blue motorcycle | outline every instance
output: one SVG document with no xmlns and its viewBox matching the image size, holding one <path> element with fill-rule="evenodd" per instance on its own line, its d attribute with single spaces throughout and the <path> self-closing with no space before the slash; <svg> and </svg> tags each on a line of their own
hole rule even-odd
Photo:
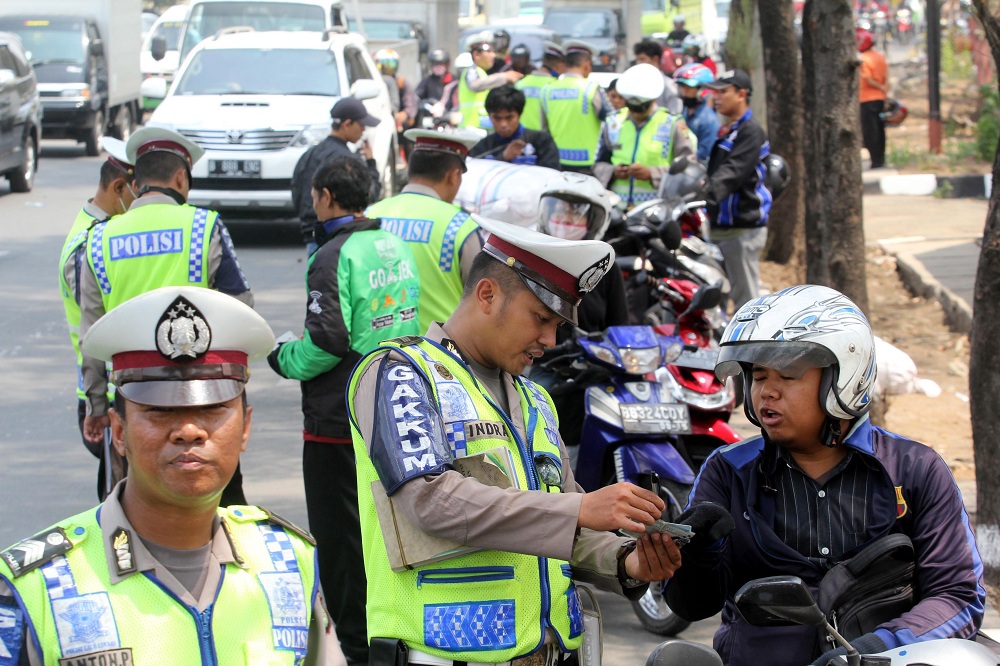
<svg viewBox="0 0 1000 666">
<path fill-rule="evenodd" d="M 687 405 L 674 400 L 669 384 L 657 380 L 656 373 L 680 357 L 685 348 L 681 337 L 658 335 L 651 326 L 615 326 L 602 333 L 591 334 L 564 342 L 548 351 L 540 366 L 550 377 L 550 393 L 557 402 L 561 396 L 583 392 L 584 412 L 574 473 L 578 483 L 588 492 L 618 482 L 630 482 L 658 493 L 667 505 L 662 518 L 670 522 L 682 512 L 696 476 L 677 436 L 691 433 L 691 417 Z M 634 611 L 647 630 L 662 635 L 674 635 L 690 625 L 670 610 L 661 594 L 661 586 L 654 583 L 644 597 L 632 603 Z"/>
</svg>

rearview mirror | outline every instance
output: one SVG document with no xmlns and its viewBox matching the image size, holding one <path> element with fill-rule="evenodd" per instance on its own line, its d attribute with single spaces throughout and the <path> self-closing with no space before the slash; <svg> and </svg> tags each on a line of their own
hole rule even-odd
<svg viewBox="0 0 1000 666">
<path fill-rule="evenodd" d="M 676 250 L 680 247 L 682 240 L 682 232 L 679 223 L 673 219 L 668 219 L 659 226 L 658 235 L 668 250 L 672 251 Z"/>
<path fill-rule="evenodd" d="M 710 285 L 703 285 L 695 292 L 686 311 L 681 316 L 686 313 L 711 309 L 719 305 L 722 299 L 722 289 L 721 282 Z"/>
<path fill-rule="evenodd" d="M 793 576 L 774 576 L 751 581 L 742 586 L 735 596 L 735 603 L 740 613 L 749 624 L 762 627 L 775 626 L 785 626 L 790 624 L 824 626 L 826 621 L 823 612 L 819 609 L 807 587 L 800 578 Z"/>
<path fill-rule="evenodd" d="M 150 51 L 152 56 L 155 61 L 159 62 L 165 57 L 167 49 L 167 42 L 165 37 L 161 35 L 157 35 L 152 38 L 150 45 Z"/>
<path fill-rule="evenodd" d="M 689 165 L 689 161 L 687 156 L 681 156 L 674 160 L 671 164 L 668 171 L 670 175 L 676 175 L 685 171 Z"/>
<path fill-rule="evenodd" d="M 16 78 L 16 74 L 13 70 L 9 69 L 0 69 L 0 86 L 14 80 Z"/>
<path fill-rule="evenodd" d="M 350 88 L 350 95 L 359 100 L 363 100 L 372 99 L 378 96 L 380 92 L 384 89 L 384 83 L 381 81 L 377 81 L 370 79 L 359 79 L 352 84 Z"/>
<path fill-rule="evenodd" d="M 157 77 L 151 77 L 143 81 L 140 86 L 140 94 L 143 98 L 152 99 L 157 99 L 161 100 L 165 98 L 168 90 L 168 85 L 166 79 Z"/>
</svg>

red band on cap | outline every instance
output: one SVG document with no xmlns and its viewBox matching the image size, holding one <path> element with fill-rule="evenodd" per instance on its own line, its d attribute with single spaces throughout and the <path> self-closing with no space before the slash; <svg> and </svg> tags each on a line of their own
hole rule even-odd
<svg viewBox="0 0 1000 666">
<path fill-rule="evenodd" d="M 487 244 L 492 246 L 506 255 L 512 257 L 550 281 L 570 294 L 579 296 L 578 282 L 576 277 L 542 258 L 506 241 L 494 234 L 490 234 L 486 241 Z"/>
<path fill-rule="evenodd" d="M 230 363 L 244 366 L 248 366 L 248 354 L 240 351 L 209 351 L 203 356 L 195 360 L 186 362 L 178 362 L 167 359 L 159 351 L 133 351 L 116 354 L 112 356 L 113 370 L 118 371 L 140 368 L 146 368 L 172 366 L 183 366 Z"/>
<path fill-rule="evenodd" d="M 127 163 L 117 159 L 109 154 L 107 161 L 120 170 L 129 175 L 132 175 L 134 167 Z"/>
<path fill-rule="evenodd" d="M 451 153 L 464 158 L 468 155 L 470 149 L 461 143 L 442 138 L 418 137 L 415 143 L 415 149 L 434 150 Z"/>
<path fill-rule="evenodd" d="M 155 140 L 143 144 L 137 149 L 136 154 L 137 158 L 151 152 L 160 151 L 170 152 L 181 157 L 190 165 L 191 163 L 191 157 L 188 151 L 183 145 L 173 141 L 165 140 Z"/>
</svg>

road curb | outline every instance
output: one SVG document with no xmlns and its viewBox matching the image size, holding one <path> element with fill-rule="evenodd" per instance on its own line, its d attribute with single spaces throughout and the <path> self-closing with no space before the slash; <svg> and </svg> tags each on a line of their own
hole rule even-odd
<svg viewBox="0 0 1000 666">
<path fill-rule="evenodd" d="M 949 175 L 945 176 L 930 174 L 888 174 L 875 178 L 870 171 L 865 173 L 864 184 L 864 194 L 878 194 L 896 196 L 925 196 L 932 195 L 944 198 L 990 198 L 993 175 Z"/>
<path fill-rule="evenodd" d="M 971 331 L 972 321 L 972 310 L 970 305 L 934 277 L 926 268 L 922 262 L 896 242 L 878 241 L 878 245 L 881 250 L 895 258 L 897 266 L 897 272 L 905 287 L 914 295 L 924 298 L 938 300 L 943 310 L 946 323 L 955 331 L 967 334 Z"/>
</svg>

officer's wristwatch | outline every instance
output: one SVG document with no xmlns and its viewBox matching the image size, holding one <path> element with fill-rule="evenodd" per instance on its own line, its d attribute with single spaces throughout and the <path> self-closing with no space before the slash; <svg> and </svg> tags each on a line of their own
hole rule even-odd
<svg viewBox="0 0 1000 666">
<path fill-rule="evenodd" d="M 630 577 L 627 572 L 625 562 L 628 555 L 636 549 L 636 540 L 630 540 L 623 543 L 619 549 L 617 555 L 617 576 L 619 581 L 623 588 L 636 588 L 647 584 L 647 582 Z"/>
</svg>

